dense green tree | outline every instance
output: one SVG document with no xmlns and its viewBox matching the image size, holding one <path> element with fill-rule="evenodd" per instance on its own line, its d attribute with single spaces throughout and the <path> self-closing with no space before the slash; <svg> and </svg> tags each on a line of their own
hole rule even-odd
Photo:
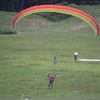
<svg viewBox="0 0 100 100">
<path fill-rule="evenodd" d="M 0 0 L 0 10 L 5 11 L 14 11 L 19 10 L 20 6 L 19 7 L 19 2 L 16 0 Z"/>
<path fill-rule="evenodd" d="M 56 4 L 66 2 L 69 4 L 74 4 L 72 3 L 76 4 L 81 5 L 79 4 L 88 5 L 86 4 L 91 5 L 100 4 L 100 0 L 0 0 L 0 10 L 5 11 L 19 11 L 28 7 L 36 5 L 45 4 Z"/>
</svg>

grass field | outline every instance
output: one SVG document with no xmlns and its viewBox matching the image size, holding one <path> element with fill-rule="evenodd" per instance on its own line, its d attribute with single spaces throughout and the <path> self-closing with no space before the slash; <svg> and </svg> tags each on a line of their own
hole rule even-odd
<svg viewBox="0 0 100 100">
<path fill-rule="evenodd" d="M 21 20 L 18 24 L 17 28 L 18 34 L 14 35 L 0 35 L 0 100 L 25 100 L 26 97 L 30 100 L 86 100 L 100 100 L 100 62 L 82 62 L 74 61 L 73 56 L 74 51 L 77 50 L 79 51 L 79 55 L 78 58 L 80 58 L 85 59 L 83 58 L 92 59 L 100 59 L 100 36 L 96 37 L 92 28 L 84 22 L 74 17 L 65 20 L 57 23 L 53 23 L 44 19 L 39 16 L 33 15 L 30 16 L 25 18 Z M 11 26 L 12 20 L 15 15 L 15 13 L 4 12 L 0 12 L 0 20 L 2 17 L 2 21 L 0 24 L 0 28 L 1 30 L 6 29 L 4 28 L 13 30 Z M 54 89 L 50 90 L 48 90 L 48 79 L 45 74 L 50 74 L 52 75 L 57 74 L 59 77 L 55 80 L 54 85 Z M 90 14 L 95 15 L 94 18 L 95 17 L 99 24 L 100 26 L 100 14 L 99 12 L 100 6 L 91 6 L 91 8 Z M 53 57 L 56 56 L 58 62 L 56 67 L 53 66 Z M 89 9 L 90 7 L 88 6 L 82 6 L 81 8 L 85 10 Z M 5 20 L 5 16 L 10 19 L 9 20 Z"/>
</svg>

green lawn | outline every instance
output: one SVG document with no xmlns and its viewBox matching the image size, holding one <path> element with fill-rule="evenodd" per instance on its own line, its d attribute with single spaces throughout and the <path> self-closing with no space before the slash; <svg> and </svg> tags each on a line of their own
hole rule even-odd
<svg viewBox="0 0 100 100">
<path fill-rule="evenodd" d="M 100 62 L 82 62 L 74 61 L 73 56 L 73 54 L 76 49 L 80 52 L 78 58 L 96 59 L 100 59 L 100 36 L 96 37 L 95 36 L 93 29 L 88 25 L 82 21 L 76 18 L 72 17 L 63 21 L 50 26 L 45 26 L 35 30 L 27 30 L 27 24 L 26 26 L 19 29 L 20 23 L 19 21 L 17 28 L 19 34 L 14 35 L 0 35 L 0 100 L 25 100 L 26 97 L 30 100 L 85 100 L 99 100 L 100 98 Z M 54 89 L 50 90 L 48 90 L 48 79 L 45 74 L 52 74 L 50 75 L 58 74 L 59 78 L 55 79 L 54 85 Z M 58 62 L 56 67 L 53 66 L 53 57 L 56 56 Z M 100 24 L 100 20 L 98 16 L 96 18 Z M 13 16 L 16 14 L 12 13 L 10 14 Z M 47 23 L 49 22 L 45 20 Z M 24 25 L 23 23 L 20 24 Z M 99 8 L 98 5 L 97 8 Z M 10 23 L 9 26 L 11 26 Z M 22 22 L 24 21 L 23 19 Z"/>
</svg>

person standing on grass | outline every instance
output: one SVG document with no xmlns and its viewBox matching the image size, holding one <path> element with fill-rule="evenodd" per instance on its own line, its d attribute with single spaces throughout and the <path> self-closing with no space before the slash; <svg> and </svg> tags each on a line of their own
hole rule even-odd
<svg viewBox="0 0 100 100">
<path fill-rule="evenodd" d="M 58 75 L 54 75 L 54 76 L 47 74 L 46 74 L 49 79 L 49 80 L 48 86 L 49 90 L 54 88 L 53 87 L 54 79 L 58 77 Z"/>
<path fill-rule="evenodd" d="M 74 60 L 77 60 L 78 55 L 78 51 L 77 49 L 74 53 Z"/>
<path fill-rule="evenodd" d="M 57 59 L 54 55 L 53 63 L 54 61 L 54 65 L 55 67 L 57 63 Z"/>
</svg>

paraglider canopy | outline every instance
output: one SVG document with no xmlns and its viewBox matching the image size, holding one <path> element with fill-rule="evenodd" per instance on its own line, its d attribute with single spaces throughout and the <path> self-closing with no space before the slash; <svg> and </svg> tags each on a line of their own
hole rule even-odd
<svg viewBox="0 0 100 100">
<path fill-rule="evenodd" d="M 15 17 L 12 24 L 13 28 L 15 28 L 16 23 L 22 18 L 33 13 L 44 12 L 54 12 L 58 13 L 67 14 L 77 17 L 81 19 L 90 25 L 93 29 L 95 33 L 95 36 L 98 36 L 100 32 L 99 26 L 96 20 L 91 16 L 85 12 L 81 10 L 71 7 L 67 6 L 55 5 L 40 5 L 38 6 L 33 6 L 23 10 L 18 13 Z"/>
</svg>

